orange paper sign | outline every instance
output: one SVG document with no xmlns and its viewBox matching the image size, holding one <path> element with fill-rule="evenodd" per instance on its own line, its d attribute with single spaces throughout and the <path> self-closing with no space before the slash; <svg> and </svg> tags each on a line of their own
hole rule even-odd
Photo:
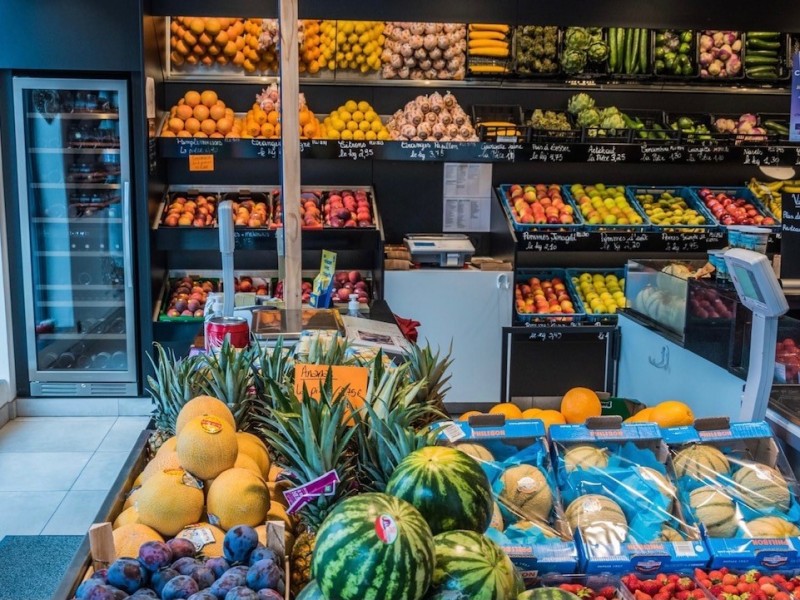
<svg viewBox="0 0 800 600">
<path fill-rule="evenodd" d="M 214 171 L 214 154 L 197 154 L 189 156 L 189 171 L 195 172 L 200 171 Z"/>
<path fill-rule="evenodd" d="M 368 386 L 368 371 L 367 367 L 347 366 L 337 366 L 306 364 L 295 364 L 295 382 L 294 387 L 296 396 L 301 399 L 304 385 L 312 398 L 319 399 L 321 389 L 325 383 L 329 370 L 332 370 L 332 387 L 334 396 L 347 385 L 346 395 L 349 402 L 356 409 L 363 406 Z"/>
</svg>

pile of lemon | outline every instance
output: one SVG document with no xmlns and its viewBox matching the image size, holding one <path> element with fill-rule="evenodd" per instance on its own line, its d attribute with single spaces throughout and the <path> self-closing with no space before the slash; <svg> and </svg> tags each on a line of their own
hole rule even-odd
<svg viewBox="0 0 800 600">
<path fill-rule="evenodd" d="M 389 132 L 382 122 L 380 117 L 368 102 L 362 101 L 349 100 L 337 109 L 331 112 L 329 116 L 324 119 L 323 123 L 329 139 L 334 139 L 362 141 L 389 140 L 390 136 Z"/>
<path fill-rule="evenodd" d="M 577 277 L 573 277 L 572 281 L 576 288 L 588 314 L 615 314 L 618 309 L 626 307 L 626 301 L 624 293 L 625 285 L 625 279 L 612 274 L 591 273 L 585 272 Z"/>
<path fill-rule="evenodd" d="M 341 21 L 324 20 L 320 27 L 320 66 L 332 71 L 338 69 L 343 70 L 347 69 L 357 71 L 365 74 L 371 71 L 378 71 L 381 67 L 381 55 L 384 43 L 384 21 Z"/>
</svg>

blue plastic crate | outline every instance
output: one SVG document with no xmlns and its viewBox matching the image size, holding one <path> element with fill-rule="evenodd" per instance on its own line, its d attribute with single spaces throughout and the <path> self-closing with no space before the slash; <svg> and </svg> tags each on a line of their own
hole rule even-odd
<svg viewBox="0 0 800 600">
<path fill-rule="evenodd" d="M 582 306 L 576 292 L 570 282 L 565 270 L 561 269 L 522 269 L 515 272 L 515 292 L 517 284 L 523 283 L 527 285 L 528 280 L 535 277 L 541 280 L 549 281 L 557 277 L 561 279 L 575 311 L 575 314 L 551 313 L 522 313 L 517 310 L 515 293 L 515 313 L 520 322 L 535 324 L 570 324 L 582 321 L 586 316 L 581 310 Z"/>
<path fill-rule="evenodd" d="M 571 230 L 584 226 L 584 221 L 574 201 L 571 197 L 567 197 L 564 193 L 563 186 L 561 192 L 563 201 L 568 205 L 572 207 L 575 221 L 573 224 L 528 224 L 517 221 L 516 215 L 510 203 L 509 193 L 510 187 L 515 184 L 502 184 L 495 189 L 497 193 L 513 227 L 517 231 L 527 231 L 531 230 L 542 231 L 562 231 Z M 537 185 L 535 184 L 517 184 L 524 187 L 527 185 Z"/>
<path fill-rule="evenodd" d="M 578 278 L 582 273 L 609 275 L 615 275 L 620 279 L 625 279 L 625 269 L 601 268 L 577 268 L 573 269 L 566 269 L 566 273 L 575 296 L 579 303 L 581 313 L 585 314 L 584 320 L 591 323 L 605 323 L 612 324 L 617 322 L 617 315 L 610 313 L 594 313 L 590 312 L 591 308 L 581 299 L 577 284 L 571 279 Z"/>
<path fill-rule="evenodd" d="M 750 203 L 765 217 L 769 217 L 775 220 L 775 224 L 771 225 L 758 225 L 756 226 L 779 230 L 781 226 L 780 220 L 755 196 L 749 188 L 745 187 L 728 187 L 702 186 L 693 186 L 689 188 L 697 197 L 699 202 L 705 206 L 699 193 L 703 189 L 708 189 L 714 193 L 723 193 L 729 196 L 746 199 Z M 727 226 L 720 223 L 723 228 Z"/>
<path fill-rule="evenodd" d="M 625 198 L 634 210 L 642 219 L 643 223 L 639 225 L 625 224 L 590 224 L 584 217 L 584 225 L 587 230 L 594 231 L 641 231 L 648 230 L 651 226 L 650 221 L 637 203 L 632 203 L 627 195 L 627 191 L 625 191 Z M 566 184 L 562 186 L 562 196 L 569 199 L 576 208 L 580 215 L 579 203 L 570 190 L 571 184 Z M 625 190 L 625 186 L 614 184 L 609 184 L 605 187 L 621 187 Z M 580 184 L 585 187 L 593 184 Z"/>
<path fill-rule="evenodd" d="M 668 193 L 675 197 L 680 197 L 684 199 L 689 207 L 699 212 L 706 220 L 706 224 L 700 225 L 677 224 L 665 226 L 658 225 L 650 221 L 652 228 L 656 231 L 660 231 L 683 233 L 703 232 L 720 227 L 718 222 L 691 188 L 687 187 L 632 186 L 627 186 L 625 191 L 631 201 L 644 212 L 644 208 L 637 196 L 643 194 L 651 194 L 657 198 L 663 193 Z"/>
</svg>

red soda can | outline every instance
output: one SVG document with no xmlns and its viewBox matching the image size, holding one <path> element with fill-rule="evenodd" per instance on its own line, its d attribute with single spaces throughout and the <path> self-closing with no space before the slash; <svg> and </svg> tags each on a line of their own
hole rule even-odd
<svg viewBox="0 0 800 600">
<path fill-rule="evenodd" d="M 225 317 L 219 316 L 209 318 L 205 324 L 205 345 L 208 352 L 216 350 L 221 347 L 226 336 L 229 336 L 229 341 L 232 346 L 236 348 L 243 349 L 249 347 L 249 326 L 246 319 L 239 317 Z"/>
</svg>

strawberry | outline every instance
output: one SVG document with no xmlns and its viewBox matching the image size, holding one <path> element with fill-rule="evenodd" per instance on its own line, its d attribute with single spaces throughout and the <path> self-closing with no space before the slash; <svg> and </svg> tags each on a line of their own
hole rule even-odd
<svg viewBox="0 0 800 600">
<path fill-rule="evenodd" d="M 771 584 L 776 580 L 771 577 L 767 576 L 761 576 L 757 581 L 758 585 Z"/>
<path fill-rule="evenodd" d="M 740 592 L 739 591 L 735 585 L 730 584 L 727 584 L 723 585 L 723 592 L 727 594 L 731 594 L 736 595 Z"/>
<path fill-rule="evenodd" d="M 678 587 L 676 583 L 675 582 L 671 582 L 664 586 L 663 586 L 661 591 L 667 592 L 671 594 L 677 591 Z"/>
<path fill-rule="evenodd" d="M 688 577 L 683 577 L 677 580 L 677 588 L 680 590 L 694 590 L 696 586 L 694 582 Z"/>
<path fill-rule="evenodd" d="M 725 574 L 720 571 L 722 570 L 713 570 L 708 573 L 708 578 L 715 582 L 721 582 L 724 575 Z"/>
<path fill-rule="evenodd" d="M 708 579 L 709 577 L 707 573 L 703 570 L 695 567 L 694 572 L 694 576 L 698 579 Z"/>
<path fill-rule="evenodd" d="M 662 591 L 653 596 L 653 600 L 672 600 L 672 596 L 668 593 Z"/>
<path fill-rule="evenodd" d="M 635 600 L 652 600 L 652 596 L 644 592 L 640 589 L 638 589 L 634 592 L 634 596 Z"/>
<path fill-rule="evenodd" d="M 655 580 L 646 580 L 641 583 L 641 590 L 648 595 L 652 596 L 658 592 L 661 588 L 661 584 Z"/>
<path fill-rule="evenodd" d="M 579 598 L 593 600 L 596 595 L 593 589 L 583 586 L 578 585 L 578 590 L 574 592 Z"/>
<path fill-rule="evenodd" d="M 790 596 L 786 592 L 780 591 L 779 591 L 773 596 L 773 600 L 790 600 Z"/>
<path fill-rule="evenodd" d="M 713 596 L 718 597 L 722 594 L 723 590 L 723 586 L 720 584 L 716 584 L 714 585 L 708 586 L 710 592 Z"/>
<path fill-rule="evenodd" d="M 744 574 L 740 576 L 740 580 L 750 583 L 756 582 L 761 575 L 757 570 L 753 569 L 748 571 Z"/>
<path fill-rule="evenodd" d="M 674 595 L 675 600 L 689 600 L 691 597 L 691 592 L 687 590 L 683 590 L 676 592 Z"/>
<path fill-rule="evenodd" d="M 616 589 L 612 586 L 607 586 L 600 589 L 597 595 L 599 597 L 605 598 L 607 600 L 614 600 L 617 594 Z"/>
<path fill-rule="evenodd" d="M 749 583 L 745 581 L 740 581 L 736 586 L 737 590 L 741 593 L 745 593 L 750 592 L 751 588 Z"/>
<path fill-rule="evenodd" d="M 768 597 L 773 597 L 777 594 L 779 590 L 774 584 L 770 582 L 771 583 L 765 583 L 760 585 L 760 590 L 764 592 Z"/>
<path fill-rule="evenodd" d="M 724 585 L 735 585 L 739 582 L 739 578 L 732 574 L 727 574 L 722 576 L 720 581 Z"/>
<path fill-rule="evenodd" d="M 661 586 L 665 585 L 670 581 L 666 574 L 659 574 L 653 579 Z"/>
<path fill-rule="evenodd" d="M 676 574 L 669 574 L 667 578 L 670 583 L 678 581 L 679 578 L 680 580 L 680 576 Z"/>
</svg>

